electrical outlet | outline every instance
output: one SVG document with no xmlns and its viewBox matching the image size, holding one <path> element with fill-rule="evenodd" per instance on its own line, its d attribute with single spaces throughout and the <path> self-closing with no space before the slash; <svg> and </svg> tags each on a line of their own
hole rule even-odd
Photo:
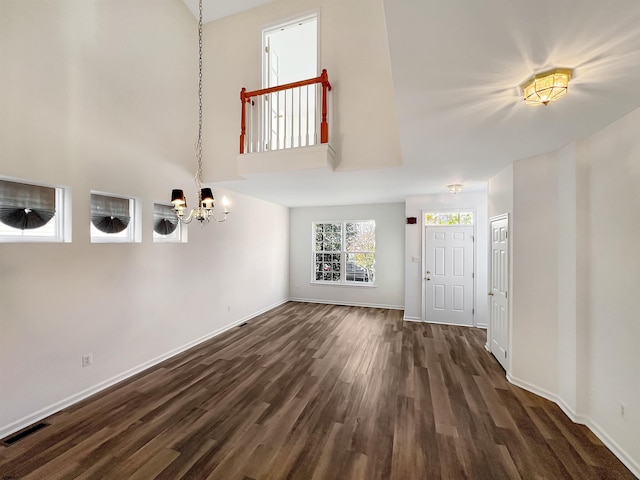
<svg viewBox="0 0 640 480">
<path fill-rule="evenodd" d="M 92 353 L 88 353 L 90 354 L 82 355 L 82 366 L 83 368 L 92 365 L 93 362 Z"/>
</svg>

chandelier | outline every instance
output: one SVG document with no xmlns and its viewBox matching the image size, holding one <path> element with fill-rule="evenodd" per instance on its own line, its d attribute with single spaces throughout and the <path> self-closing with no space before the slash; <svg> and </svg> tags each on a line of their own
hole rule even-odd
<svg viewBox="0 0 640 480">
<path fill-rule="evenodd" d="M 198 131 L 196 145 L 196 152 L 197 168 L 195 177 L 195 181 L 198 200 L 198 206 L 193 208 L 185 219 L 185 211 L 187 208 L 186 198 L 182 189 L 172 189 L 171 201 L 178 217 L 184 223 L 189 223 L 194 219 L 198 220 L 201 224 L 207 223 L 212 219 L 218 222 L 222 222 L 226 220 L 229 212 L 225 199 L 223 197 L 223 217 L 217 218 L 214 213 L 215 200 L 211 188 L 202 188 L 202 88 L 203 56 L 202 51 L 203 44 L 202 35 L 203 11 L 202 0 L 199 0 L 199 13 L 198 30 L 199 52 L 198 100 Z"/>
<path fill-rule="evenodd" d="M 568 84 L 572 74 L 572 69 L 558 68 L 540 73 L 528 80 L 521 86 L 523 93 L 525 103 L 529 105 L 546 105 L 557 100 L 566 94 L 568 90 Z"/>
</svg>

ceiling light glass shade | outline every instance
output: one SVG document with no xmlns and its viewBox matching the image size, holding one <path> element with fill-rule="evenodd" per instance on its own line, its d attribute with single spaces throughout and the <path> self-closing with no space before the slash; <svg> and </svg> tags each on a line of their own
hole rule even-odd
<svg viewBox="0 0 640 480">
<path fill-rule="evenodd" d="M 456 194 L 462 191 L 463 185 L 461 184 L 451 184 L 446 186 L 448 187 L 450 193 Z"/>
<path fill-rule="evenodd" d="M 525 103 L 529 105 L 546 105 L 557 100 L 567 94 L 569 81 L 573 73 L 571 69 L 558 68 L 538 74 L 531 79 L 525 82 L 522 87 Z"/>
</svg>

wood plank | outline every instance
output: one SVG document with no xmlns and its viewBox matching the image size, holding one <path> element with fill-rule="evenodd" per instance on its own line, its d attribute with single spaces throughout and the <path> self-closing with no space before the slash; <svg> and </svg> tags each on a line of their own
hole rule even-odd
<svg viewBox="0 0 640 480">
<path fill-rule="evenodd" d="M 587 428 L 572 423 L 556 405 L 508 383 L 498 362 L 484 349 L 487 334 L 481 329 L 403 322 L 401 311 L 383 309 L 289 302 L 255 318 L 240 328 L 234 328 L 44 420 L 51 424 L 10 446 L 0 446 L 0 478 L 94 479 L 129 478 L 174 480 L 185 479 L 263 480 L 267 479 L 344 480 L 493 479 L 497 480 L 635 478 Z"/>
</svg>

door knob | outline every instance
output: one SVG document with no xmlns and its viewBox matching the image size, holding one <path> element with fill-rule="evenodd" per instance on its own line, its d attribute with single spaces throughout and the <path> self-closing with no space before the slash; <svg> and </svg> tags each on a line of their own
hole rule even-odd
<svg viewBox="0 0 640 480">
<path fill-rule="evenodd" d="M 431 279 L 429 277 L 425 277 L 425 280 L 430 281 Z"/>
<path fill-rule="evenodd" d="M 494 296 L 494 293 L 492 292 L 488 292 L 489 297 L 490 296 Z"/>
</svg>

